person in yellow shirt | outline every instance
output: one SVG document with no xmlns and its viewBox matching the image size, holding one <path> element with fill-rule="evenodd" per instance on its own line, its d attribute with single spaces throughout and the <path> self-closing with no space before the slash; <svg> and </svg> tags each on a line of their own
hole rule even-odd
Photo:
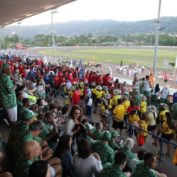
<svg viewBox="0 0 177 177">
<path fill-rule="evenodd" d="M 166 113 L 169 113 L 169 109 L 167 104 L 163 103 L 161 104 L 160 105 L 160 110 L 157 120 L 157 134 L 155 135 L 159 136 L 161 132 L 161 127 L 164 122 L 167 121 Z M 152 144 L 156 146 L 158 145 L 158 139 L 154 139 L 154 142 Z"/>
<path fill-rule="evenodd" d="M 141 114 L 146 112 L 147 110 L 147 104 L 146 97 L 144 95 L 140 104 L 140 110 Z"/>
<path fill-rule="evenodd" d="M 148 132 L 147 134 L 148 129 L 148 125 L 145 119 L 146 119 L 146 114 L 142 114 L 141 117 L 139 125 L 139 129 L 140 128 L 143 130 L 145 130 L 143 131 L 141 131 L 140 129 L 139 135 L 145 136 L 144 137 L 145 140 L 148 134 Z M 146 131 L 145 133 L 144 131 L 145 131 Z"/>
<path fill-rule="evenodd" d="M 127 123 L 128 119 L 128 112 L 127 111 L 130 105 L 130 100 L 129 100 L 127 95 L 125 95 L 123 96 L 123 100 L 122 104 L 124 105 L 125 109 L 125 115 L 124 119 Z M 127 127 L 127 124 L 124 126 Z"/>
<path fill-rule="evenodd" d="M 169 112 L 169 109 L 167 104 L 163 103 L 162 105 L 161 103 L 161 111 L 159 113 L 159 121 L 162 125 L 163 123 L 164 122 L 167 120 L 166 115 L 167 112 Z"/>
<path fill-rule="evenodd" d="M 98 107 L 100 107 L 101 101 L 101 99 L 103 95 L 103 93 L 102 88 L 99 84 L 95 93 L 95 113 Z"/>
<path fill-rule="evenodd" d="M 120 99 L 118 99 L 118 105 L 114 107 L 116 108 L 113 109 L 114 120 L 113 118 L 113 127 L 115 130 L 119 129 L 120 131 L 120 135 L 122 134 L 122 130 L 124 125 L 124 121 L 125 109 L 124 105 L 122 105 L 122 100 Z"/>
<path fill-rule="evenodd" d="M 114 108 L 117 104 L 119 98 L 120 100 L 121 96 L 121 91 L 119 89 L 115 89 L 114 91 L 113 89 L 113 97 L 112 98 L 113 106 Z"/>
<path fill-rule="evenodd" d="M 171 141 L 172 137 L 173 137 L 174 125 L 171 118 L 171 114 L 169 112 L 165 112 L 167 113 L 165 114 L 167 119 L 165 119 L 167 120 L 163 122 L 161 128 L 161 138 L 165 139 L 169 141 Z M 168 143 L 166 143 L 167 147 L 167 152 L 164 154 L 169 157 L 170 157 L 170 144 Z"/>
<path fill-rule="evenodd" d="M 134 133 L 135 135 L 136 137 L 137 135 L 137 131 L 135 127 L 134 126 L 135 126 L 138 127 L 140 122 L 140 118 L 138 114 L 137 110 L 133 110 L 129 116 L 129 124 L 130 122 L 129 130 L 128 130 L 130 138 Z M 130 125 L 134 125 L 132 126 Z"/>
</svg>

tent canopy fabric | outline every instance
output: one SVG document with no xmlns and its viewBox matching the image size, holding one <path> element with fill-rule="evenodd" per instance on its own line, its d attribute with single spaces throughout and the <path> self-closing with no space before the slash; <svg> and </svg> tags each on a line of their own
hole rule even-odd
<svg viewBox="0 0 177 177">
<path fill-rule="evenodd" d="M 57 8 L 68 3 L 75 1 L 76 0 L 0 0 L 0 27 L 6 26 L 15 22 L 17 22 L 29 17 L 33 16 L 46 11 Z"/>
</svg>

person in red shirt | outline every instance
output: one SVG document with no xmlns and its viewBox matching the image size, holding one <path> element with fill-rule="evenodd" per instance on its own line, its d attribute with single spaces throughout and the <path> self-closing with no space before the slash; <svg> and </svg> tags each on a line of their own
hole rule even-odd
<svg viewBox="0 0 177 177">
<path fill-rule="evenodd" d="M 72 103 L 75 105 L 79 105 L 80 101 L 81 93 L 78 86 L 77 86 L 75 91 L 73 92 Z"/>
</svg>

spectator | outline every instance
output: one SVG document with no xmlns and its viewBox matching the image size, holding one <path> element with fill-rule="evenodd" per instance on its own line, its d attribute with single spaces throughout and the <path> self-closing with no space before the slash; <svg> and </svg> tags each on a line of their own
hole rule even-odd
<svg viewBox="0 0 177 177">
<path fill-rule="evenodd" d="M 156 169 L 157 158 L 153 155 L 155 154 L 150 153 L 146 153 L 148 154 L 145 154 L 144 158 L 144 162 L 137 165 L 135 169 L 134 169 L 131 177 L 158 177 L 156 176 L 160 177 L 164 177 L 167 175 L 154 171 L 155 167 Z"/>
<path fill-rule="evenodd" d="M 103 133 L 102 140 L 99 142 L 94 143 L 92 147 L 94 152 L 98 153 L 99 154 L 103 165 L 104 165 L 109 162 L 112 163 L 114 159 L 115 152 L 114 151 L 109 145 L 108 143 L 111 139 L 111 133 L 108 131 L 106 131 Z"/>
<path fill-rule="evenodd" d="M 53 170 L 46 161 L 40 160 L 35 162 L 30 166 L 29 171 L 29 176 L 27 177 L 54 177 L 55 172 Z"/>
<path fill-rule="evenodd" d="M 114 114 L 113 127 L 115 130 L 119 129 L 120 131 L 120 135 L 122 134 L 122 130 L 124 125 L 124 118 L 125 112 L 125 108 L 122 104 L 122 103 L 121 99 L 118 99 L 118 105 L 114 108 L 113 113 Z"/>
<path fill-rule="evenodd" d="M 1 103 L 6 110 L 7 111 L 10 122 L 13 124 L 17 121 L 17 103 L 16 96 L 15 92 L 16 86 L 14 86 L 13 82 L 10 77 L 11 71 L 10 65 L 7 63 L 3 63 L 2 67 L 2 71 L 0 75 L 0 91 Z"/>
<path fill-rule="evenodd" d="M 102 177 L 126 177 L 130 176 L 130 173 L 124 174 L 124 172 L 122 171 L 125 167 L 127 162 L 127 158 L 126 154 L 122 151 L 117 151 L 119 152 L 116 152 L 114 160 L 114 163 L 112 164 L 107 165 L 101 172 L 99 176 Z"/>
<path fill-rule="evenodd" d="M 61 136 L 58 144 L 56 150 L 55 155 L 61 159 L 62 165 L 62 177 L 68 177 L 68 176 L 72 177 L 76 177 L 75 170 L 73 164 L 73 158 L 71 153 L 71 149 L 72 139 L 69 135 L 64 135 L 62 136 Z"/>
<path fill-rule="evenodd" d="M 79 142 L 78 147 L 78 154 L 74 156 L 74 165 L 76 172 L 77 176 L 82 177 L 94 177 L 102 170 L 102 166 L 99 155 L 95 153 L 94 154 L 90 154 L 92 153 L 91 149 L 91 145 L 85 140 L 83 139 Z"/>
</svg>

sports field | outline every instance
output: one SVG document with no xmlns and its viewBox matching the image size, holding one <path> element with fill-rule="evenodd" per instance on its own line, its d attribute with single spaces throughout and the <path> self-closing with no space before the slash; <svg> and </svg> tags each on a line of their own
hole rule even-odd
<svg viewBox="0 0 177 177">
<path fill-rule="evenodd" d="M 154 48 L 144 48 L 146 47 L 140 48 L 135 48 L 105 47 L 81 47 L 75 46 L 77 47 L 60 47 L 55 49 L 55 55 L 56 57 L 67 58 L 80 59 L 91 60 L 95 60 L 96 63 L 106 63 L 104 62 L 115 64 L 120 64 L 121 60 L 123 61 L 123 64 L 133 64 L 137 63 L 140 65 L 149 66 L 153 66 L 153 64 Z M 174 62 L 177 55 L 177 48 L 159 48 L 158 53 L 157 69 L 158 68 L 163 68 L 165 67 L 164 63 L 164 59 L 167 59 L 169 63 Z M 47 48 L 49 49 L 43 49 L 39 51 L 39 54 L 50 56 L 52 56 L 53 53 L 51 48 Z"/>
</svg>

